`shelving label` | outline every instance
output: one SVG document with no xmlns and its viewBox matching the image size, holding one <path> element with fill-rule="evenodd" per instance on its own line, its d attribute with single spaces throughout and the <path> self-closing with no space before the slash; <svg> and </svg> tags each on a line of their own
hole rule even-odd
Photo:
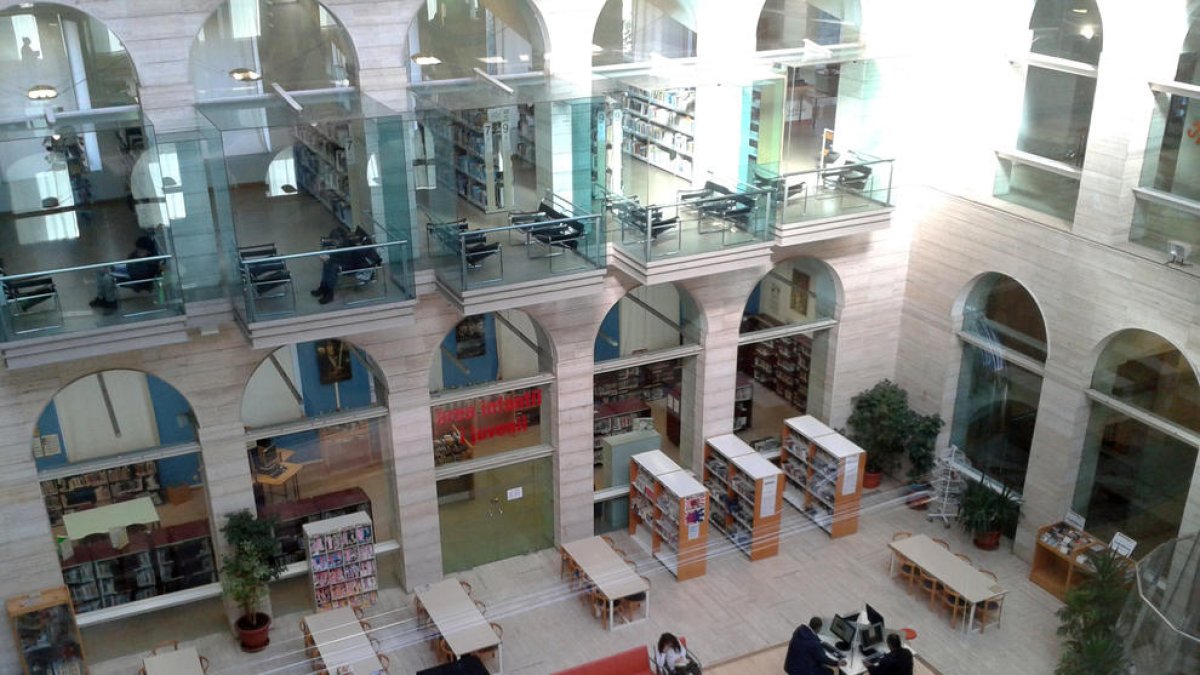
<svg viewBox="0 0 1200 675">
<path fill-rule="evenodd" d="M 760 513 L 760 517 L 766 517 L 774 515 L 777 492 L 779 481 L 776 477 L 772 476 L 764 480 L 761 499 Z"/>
<path fill-rule="evenodd" d="M 846 458 L 845 467 L 845 474 L 843 482 L 842 491 L 843 496 L 851 495 L 855 493 L 857 489 L 857 478 L 859 463 L 859 457 L 855 455 L 850 457 Z"/>
</svg>

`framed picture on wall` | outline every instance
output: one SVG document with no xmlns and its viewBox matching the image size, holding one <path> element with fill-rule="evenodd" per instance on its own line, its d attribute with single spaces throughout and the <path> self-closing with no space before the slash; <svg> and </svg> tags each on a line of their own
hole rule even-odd
<svg viewBox="0 0 1200 675">
<path fill-rule="evenodd" d="M 334 339 L 319 341 L 316 349 L 320 384 L 327 385 L 347 380 L 352 379 L 352 372 L 350 360 L 350 350 L 344 342 Z"/>
<path fill-rule="evenodd" d="M 482 316 L 473 316 L 464 319 L 458 323 L 455 330 L 456 344 L 456 357 L 460 359 L 481 357 L 486 354 L 485 331 L 484 320 Z"/>
<path fill-rule="evenodd" d="M 809 299 L 810 277 L 802 271 L 793 268 L 792 275 L 790 309 L 805 316 L 808 312 Z"/>
</svg>

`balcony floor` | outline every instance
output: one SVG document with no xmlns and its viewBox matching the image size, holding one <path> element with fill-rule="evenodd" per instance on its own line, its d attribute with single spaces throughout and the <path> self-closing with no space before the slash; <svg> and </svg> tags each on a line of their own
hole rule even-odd
<svg viewBox="0 0 1200 675">
<path fill-rule="evenodd" d="M 976 551 L 958 528 L 947 529 L 904 507 L 899 489 L 868 493 L 857 534 L 832 541 L 789 506 L 784 507 L 784 538 L 779 556 L 753 563 L 711 532 L 707 575 L 679 584 L 660 564 L 650 559 L 622 532 L 613 536 L 638 562 L 640 572 L 651 580 L 650 619 L 636 625 L 606 632 L 559 579 L 558 553 L 552 549 L 493 563 L 456 575 L 472 584 L 475 597 L 486 604 L 488 619 L 503 624 L 505 673 L 542 674 L 651 642 L 664 630 L 687 636 L 690 648 L 709 666 L 786 642 L 795 626 L 814 614 L 826 616 L 858 609 L 867 601 L 882 613 L 891 627 L 913 627 L 919 634 L 912 647 L 942 673 L 996 674 L 1052 672 L 1059 653 L 1054 612 L 1061 603 L 1027 580 L 1029 565 L 1002 548 L 993 552 Z M 172 614 L 192 619 L 174 623 L 150 613 L 113 626 L 85 629 L 87 647 L 118 630 L 123 640 L 105 640 L 94 650 L 107 652 L 90 670 L 96 675 L 134 672 L 147 649 L 160 639 L 177 639 L 198 647 L 219 673 L 307 673 L 297 621 L 309 612 L 305 578 L 276 585 L 276 612 L 270 648 L 258 655 L 242 654 L 222 626 L 220 604 L 208 600 Z M 887 545 L 894 531 L 923 532 L 949 540 L 953 550 L 969 555 L 977 566 L 994 571 L 1008 591 L 1001 625 L 980 634 L 953 631 L 945 615 L 930 610 L 925 600 L 907 596 L 901 583 L 887 577 Z M 392 660 L 394 672 L 412 672 L 435 663 L 427 636 L 417 630 L 411 596 L 396 588 L 384 588 L 379 604 L 367 611 L 374 635 Z"/>
</svg>

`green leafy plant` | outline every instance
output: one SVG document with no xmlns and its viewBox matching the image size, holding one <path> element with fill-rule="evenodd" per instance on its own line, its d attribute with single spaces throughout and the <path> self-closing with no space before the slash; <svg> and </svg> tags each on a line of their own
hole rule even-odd
<svg viewBox="0 0 1200 675">
<path fill-rule="evenodd" d="M 1124 672 L 1127 664 L 1122 641 L 1115 628 L 1129 592 L 1126 582 L 1126 560 L 1106 549 L 1088 558 L 1094 570 L 1084 581 L 1067 592 L 1064 606 L 1056 612 L 1061 623 L 1056 633 L 1062 638 L 1063 649 L 1055 675 L 1116 675 Z"/>
<path fill-rule="evenodd" d="M 944 423 L 940 415 L 921 415 L 909 407 L 907 391 L 886 379 L 852 398 L 852 411 L 847 421 L 848 437 L 867 453 L 867 470 L 894 473 L 900 466 L 902 457 L 907 454 L 910 464 L 908 476 L 911 480 L 918 480 L 928 474 L 934 464 L 934 445 Z"/>
<path fill-rule="evenodd" d="M 256 627 L 259 619 L 261 602 L 268 592 L 268 584 L 282 574 L 284 567 L 281 547 L 274 534 L 275 523 L 273 519 L 256 519 L 249 510 L 243 510 L 230 515 L 222 529 L 230 550 L 223 556 L 221 579 L 224 592 L 243 612 L 242 621 L 249 627 Z"/>
<path fill-rule="evenodd" d="M 964 529 L 977 537 L 990 532 L 1011 532 L 1015 529 L 1020 512 L 1020 504 L 1013 496 L 1011 489 L 1006 486 L 1000 493 L 978 481 L 967 481 L 963 494 L 958 514 L 958 519 Z"/>
</svg>

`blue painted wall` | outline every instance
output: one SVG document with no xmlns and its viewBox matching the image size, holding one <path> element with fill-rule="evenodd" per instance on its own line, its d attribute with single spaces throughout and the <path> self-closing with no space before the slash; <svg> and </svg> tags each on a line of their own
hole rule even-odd
<svg viewBox="0 0 1200 675">
<path fill-rule="evenodd" d="M 620 354 L 620 313 L 618 309 L 618 305 L 614 305 L 606 315 L 600 325 L 594 347 L 594 361 L 599 362 L 617 358 Z M 618 343 L 614 345 L 599 336 L 601 332 Z"/>
<path fill-rule="evenodd" d="M 762 284 L 760 281 L 754 288 L 748 299 L 744 312 L 744 315 L 751 315 L 758 314 L 760 305 Z"/>
</svg>

